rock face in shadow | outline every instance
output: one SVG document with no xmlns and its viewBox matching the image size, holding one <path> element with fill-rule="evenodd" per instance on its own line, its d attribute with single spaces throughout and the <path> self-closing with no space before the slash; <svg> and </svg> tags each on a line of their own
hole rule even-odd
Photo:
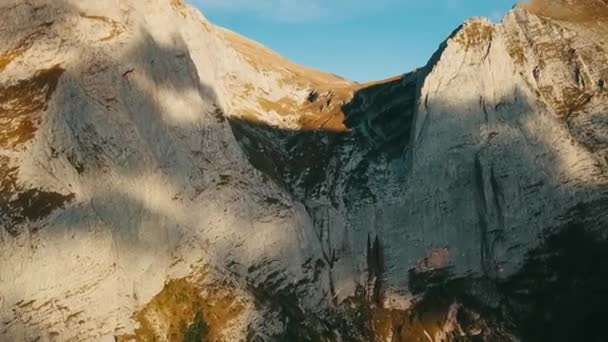
<svg viewBox="0 0 608 342">
<path fill-rule="evenodd" d="M 463 24 L 444 42 L 426 66 L 386 81 L 359 84 L 291 63 L 262 46 L 212 24 L 185 3 L 177 0 L 102 2 L 39 0 L 24 2 L 14 0 L 0 4 L 0 332 L 0 340 L 83 341 L 448 341 L 602 341 L 601 320 L 608 286 L 606 244 L 608 233 L 608 73 L 607 64 L 608 8 L 605 1 L 538 3 L 515 7 L 498 26 L 478 17 Z"/>
</svg>

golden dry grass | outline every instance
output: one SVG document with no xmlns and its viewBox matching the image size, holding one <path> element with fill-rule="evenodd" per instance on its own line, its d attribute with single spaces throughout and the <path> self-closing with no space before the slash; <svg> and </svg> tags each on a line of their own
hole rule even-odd
<svg viewBox="0 0 608 342">
<path fill-rule="evenodd" d="M 30 49 L 36 41 L 39 38 L 43 35 L 43 31 L 37 31 L 28 35 L 15 44 L 16 45 L 5 51 L 0 54 L 0 72 L 3 72 L 9 64 L 18 59 L 22 57 L 26 51 Z"/>
<path fill-rule="evenodd" d="M 170 3 L 173 9 L 178 11 L 183 17 L 187 17 L 187 7 L 186 3 L 182 0 L 170 0 Z M 204 26 L 207 24 L 203 23 Z"/>
<path fill-rule="evenodd" d="M 494 26 L 490 24 L 487 24 L 477 21 L 468 24 L 464 26 L 463 30 L 455 37 L 455 41 L 460 44 L 468 50 L 468 49 L 476 47 L 483 46 L 492 40 L 495 30 Z"/>
<path fill-rule="evenodd" d="M 283 82 L 289 85 L 293 85 L 305 88 L 316 88 L 321 90 L 325 90 L 343 87 L 351 87 L 354 83 L 332 74 L 316 70 L 295 64 L 262 45 L 241 36 L 231 31 L 219 27 L 218 30 L 234 49 L 240 52 L 252 66 L 262 71 L 275 71 L 285 75 Z"/>
<path fill-rule="evenodd" d="M 0 87 L 0 149 L 19 151 L 25 149 L 26 144 L 33 139 L 42 119 L 41 113 L 46 110 L 49 101 L 57 86 L 59 79 L 65 70 L 61 67 L 57 66 L 51 68 L 40 70 L 29 79 L 22 80 L 14 84 Z M 65 196 L 57 193 L 47 192 L 32 188 L 26 189 L 19 185 L 17 180 L 18 168 L 11 165 L 10 160 L 3 156 L 0 160 L 0 210 L 4 211 L 11 221 L 19 222 L 25 219 L 35 220 L 44 216 L 73 198 L 72 195 Z"/>
<path fill-rule="evenodd" d="M 509 54 L 516 64 L 521 65 L 525 64 L 527 60 L 524 50 L 520 45 L 514 44 L 509 44 L 509 48 L 508 52 Z"/>
<path fill-rule="evenodd" d="M 40 112 L 46 109 L 48 101 L 54 92 L 60 77 L 65 70 L 57 65 L 49 69 L 41 70 L 36 73 L 32 78 L 20 81 L 15 84 L 7 86 L 0 86 L 0 147 L 6 149 L 14 149 L 24 144 L 32 139 L 41 120 Z"/>
<path fill-rule="evenodd" d="M 284 97 L 277 100 L 271 99 L 265 95 L 260 95 L 251 84 L 245 84 L 240 97 L 243 99 L 250 98 L 256 103 L 263 112 L 273 112 L 280 116 L 296 116 L 299 125 L 299 129 L 305 131 L 328 131 L 337 133 L 349 131 L 344 123 L 346 116 L 343 110 L 343 106 L 352 100 L 354 96 L 357 92 L 366 88 L 392 82 L 402 77 L 398 76 L 389 79 L 361 84 L 352 84 L 348 87 L 344 86 L 339 86 L 332 90 L 327 90 L 319 93 L 318 89 L 332 89 L 329 85 L 313 89 L 317 94 L 315 101 L 297 101 L 293 98 L 289 97 Z M 238 113 L 240 118 L 246 121 L 254 123 L 263 123 L 259 116 L 254 108 L 242 108 Z"/>
<path fill-rule="evenodd" d="M 384 341 L 390 340 L 394 336 L 399 336 L 398 340 L 392 339 L 397 342 L 422 341 L 428 341 L 427 334 L 432 337 L 436 336 L 443 328 L 447 322 L 449 307 L 444 308 L 438 308 L 421 312 L 416 314 L 395 310 L 377 308 L 372 310 L 372 318 L 371 320 L 372 330 L 377 340 Z"/>
<path fill-rule="evenodd" d="M 1 54 L 0 55 L 0 72 L 4 71 L 8 65 L 14 61 L 16 59 L 22 56 L 24 53 L 29 47 L 27 44 L 20 44 L 16 47 L 8 50 Z"/>
<path fill-rule="evenodd" d="M 412 310 L 401 310 L 384 308 L 372 305 L 363 299 L 357 298 L 349 298 L 345 304 L 354 309 L 350 314 L 355 316 L 355 320 L 358 321 L 359 328 L 366 332 L 371 341 L 377 341 L 408 342 L 413 341 L 428 341 L 427 335 L 434 337 L 441 335 L 448 321 L 450 309 L 450 305 L 445 302 L 438 302 L 430 304 L 417 303 Z"/>
<path fill-rule="evenodd" d="M 273 112 L 281 116 L 297 116 L 300 129 L 304 131 L 313 131 L 320 130 L 336 132 L 343 132 L 347 130 L 344 124 L 345 115 L 342 110 L 342 105 L 350 100 L 354 94 L 353 91 L 336 93 L 328 93 L 320 96 L 316 101 L 300 103 L 289 97 L 284 97 L 278 100 L 270 100 L 265 97 L 258 97 L 257 102 L 263 112 Z M 254 110 L 246 110 L 241 113 L 241 118 L 251 122 L 260 122 Z"/>
<path fill-rule="evenodd" d="M 35 221 L 48 215 L 56 209 L 61 207 L 65 204 L 73 199 L 74 195 L 63 195 L 58 193 L 43 191 L 39 189 L 35 188 L 26 189 L 18 183 L 18 167 L 11 165 L 10 159 L 4 156 L 0 156 L 0 209 L 7 219 L 5 228 L 9 234 L 16 236 L 21 232 L 15 228 L 18 224 L 26 220 Z"/>
<path fill-rule="evenodd" d="M 309 103 L 305 103 L 302 107 L 299 122 L 303 130 L 310 131 L 320 130 L 334 132 L 344 132 L 348 130 L 344 123 L 346 117 L 343 111 L 342 106 L 353 98 L 355 91 L 354 89 L 346 89 L 342 88 L 335 92 L 331 92 L 320 96 L 316 101 Z"/>
<path fill-rule="evenodd" d="M 265 112 L 269 112 L 273 111 L 282 116 L 297 114 L 299 110 L 300 105 L 292 99 L 288 97 L 284 97 L 278 100 L 274 101 L 269 100 L 263 97 L 259 97 L 258 102 L 261 107 Z"/>
<path fill-rule="evenodd" d="M 189 329 L 197 321 L 197 316 L 202 318 L 202 323 L 205 327 L 205 341 L 213 342 L 222 340 L 222 334 L 235 318 L 242 314 L 244 307 L 229 289 L 216 288 L 208 289 L 204 292 L 187 279 L 170 280 L 165 286 L 142 310 L 135 314 L 134 318 L 140 324 L 133 335 L 120 336 L 120 341 L 138 341 L 147 342 L 163 340 L 176 341 L 184 341 Z"/>
<path fill-rule="evenodd" d="M 99 21 L 111 26 L 111 29 L 107 36 L 100 39 L 100 42 L 105 42 L 113 39 L 125 32 L 127 30 L 126 26 L 110 18 L 103 16 L 87 15 L 81 12 L 80 16 L 87 19 Z"/>
<path fill-rule="evenodd" d="M 605 21 L 608 17 L 608 1 L 604 0 L 533 0 L 528 3 L 521 5 L 527 10 L 538 15 L 559 20 L 584 23 Z"/>
<path fill-rule="evenodd" d="M 217 28 L 236 51 L 242 54 L 249 64 L 261 72 L 275 72 L 282 75 L 278 85 L 319 93 L 319 99 L 311 102 L 289 97 L 284 97 L 277 100 L 265 95 L 263 91 L 256 91 L 255 87 L 249 83 L 242 85 L 240 96 L 243 99 L 250 99 L 257 104 L 263 112 L 273 112 L 281 116 L 296 116 L 301 130 L 310 131 L 320 130 L 336 132 L 344 132 L 348 128 L 344 125 L 345 115 L 342 110 L 342 106 L 350 101 L 358 90 L 372 86 L 392 81 L 400 76 L 394 78 L 362 84 L 356 83 L 326 72 L 316 70 L 295 64 L 262 45 L 241 36 L 226 29 Z M 237 114 L 241 119 L 255 123 L 262 123 L 254 108 L 241 108 Z"/>
<path fill-rule="evenodd" d="M 177 9 L 182 9 L 186 7 L 186 5 L 184 1 L 182 0 L 171 0 L 171 2 L 170 2 L 172 6 L 173 7 Z"/>
<path fill-rule="evenodd" d="M 4 201 L 9 201 L 10 197 L 19 190 L 17 183 L 17 178 L 18 168 L 10 165 L 10 161 L 7 157 L 0 155 L 0 198 Z"/>
</svg>

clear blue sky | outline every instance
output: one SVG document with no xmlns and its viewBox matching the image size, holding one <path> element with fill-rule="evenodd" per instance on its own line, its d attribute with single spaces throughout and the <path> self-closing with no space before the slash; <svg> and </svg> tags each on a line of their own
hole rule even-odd
<svg viewBox="0 0 608 342">
<path fill-rule="evenodd" d="M 424 1 L 402 0 L 188 0 L 200 8 L 206 17 L 216 24 L 226 27 L 261 43 L 297 63 L 334 73 L 359 82 L 382 79 L 404 73 L 424 64 L 445 38 L 466 19 L 473 16 L 484 16 L 497 21 L 513 6 L 516 0 L 428 0 Z"/>
</svg>

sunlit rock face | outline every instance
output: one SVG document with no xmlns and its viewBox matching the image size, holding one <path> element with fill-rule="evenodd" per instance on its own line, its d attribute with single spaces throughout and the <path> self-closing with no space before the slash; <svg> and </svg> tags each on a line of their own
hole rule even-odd
<svg viewBox="0 0 608 342">
<path fill-rule="evenodd" d="M 608 200 L 606 170 L 608 162 L 608 6 L 605 1 L 539 1 L 515 8 L 497 25 L 483 19 L 472 19 L 461 26 L 442 44 L 426 66 L 388 81 L 360 84 L 291 63 L 258 44 L 209 23 L 200 13 L 178 0 L 138 1 L 4 0 L 0 9 L 0 341 L 544 341 L 603 340 L 602 322 L 608 284 Z"/>
</svg>

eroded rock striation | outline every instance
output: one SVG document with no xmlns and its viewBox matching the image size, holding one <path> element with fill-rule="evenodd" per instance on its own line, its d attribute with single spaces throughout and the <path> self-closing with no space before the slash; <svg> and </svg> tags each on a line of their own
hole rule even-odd
<svg viewBox="0 0 608 342">
<path fill-rule="evenodd" d="M 0 341 L 542 341 L 603 340 L 602 321 L 608 283 L 608 3 L 604 0 L 534 2 L 514 7 L 499 25 L 474 17 L 454 31 L 425 66 L 393 79 L 363 84 L 293 64 L 260 45 L 208 22 L 200 13 L 180 0 L 137 1 L 7 0 L 0 4 Z"/>
</svg>

